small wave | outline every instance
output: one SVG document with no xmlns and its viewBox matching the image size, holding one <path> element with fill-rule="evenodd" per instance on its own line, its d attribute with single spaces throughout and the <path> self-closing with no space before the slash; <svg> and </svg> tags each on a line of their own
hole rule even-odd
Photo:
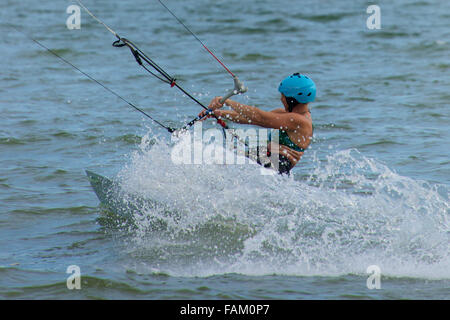
<svg viewBox="0 0 450 320">
<path fill-rule="evenodd" d="M 414 76 L 414 74 L 408 73 L 409 74 L 404 74 L 388 76 L 381 79 L 385 80 L 393 80 L 410 81 L 415 81 Z"/>
<path fill-rule="evenodd" d="M 37 120 L 33 120 L 29 119 L 30 120 L 23 120 L 19 122 L 19 125 L 22 126 L 31 126 L 37 124 L 38 122 Z"/>
<path fill-rule="evenodd" d="M 49 208 L 37 207 L 25 209 L 16 209 L 11 212 L 15 214 L 36 215 L 45 215 L 49 214 L 51 215 L 64 214 L 71 213 L 69 214 L 79 215 L 92 214 L 95 209 L 96 208 L 84 206 L 77 207 L 69 207 L 53 208 Z"/>
<path fill-rule="evenodd" d="M 56 138 L 71 139 L 73 139 L 77 137 L 77 135 L 66 131 L 59 131 L 55 133 L 50 134 L 52 136 Z"/>
<path fill-rule="evenodd" d="M 250 61 L 255 62 L 253 61 L 267 60 L 271 60 L 275 59 L 275 57 L 261 54 L 257 53 L 251 53 L 247 54 L 239 59 L 242 61 Z"/>
<path fill-rule="evenodd" d="M 351 101 L 355 101 L 372 102 L 377 100 L 371 98 L 365 97 L 350 97 L 346 98 L 347 100 Z"/>
<path fill-rule="evenodd" d="M 339 21 L 345 18 L 356 15 L 356 13 L 344 12 L 340 13 L 334 13 L 319 15 L 295 15 L 295 19 L 296 18 L 303 20 L 306 20 L 316 22 L 332 22 Z"/>
<path fill-rule="evenodd" d="M 1 80 L 6 82 L 9 81 L 15 82 L 20 80 L 21 79 L 17 76 L 16 78 L 16 76 L 8 75 L 4 75 Z"/>
<path fill-rule="evenodd" d="M 26 142 L 20 139 L 15 138 L 11 137 L 6 137 L 8 138 L 0 138 L 0 144 L 4 145 L 8 145 L 12 146 L 17 145 L 22 145 L 26 144 Z"/>
<path fill-rule="evenodd" d="M 125 143 L 135 145 L 140 143 L 142 138 L 142 137 L 139 136 L 134 134 L 125 134 L 127 135 L 122 135 L 118 137 L 115 138 L 114 141 L 125 142 Z"/>
<path fill-rule="evenodd" d="M 286 24 L 286 20 L 279 18 L 274 18 L 260 22 L 263 25 L 275 25 L 277 26 L 281 25 L 285 25 Z"/>
<path fill-rule="evenodd" d="M 397 145 L 401 145 L 403 144 L 398 142 L 391 140 L 382 139 L 374 142 L 359 145 L 359 149 L 360 148 L 375 146 L 380 146 Z"/>
<path fill-rule="evenodd" d="M 340 124 L 331 123 L 327 123 L 325 124 L 320 124 L 314 125 L 315 130 L 316 128 L 322 130 L 337 130 L 341 129 L 346 130 L 350 130 L 355 129 L 349 125 L 340 123 Z"/>
<path fill-rule="evenodd" d="M 207 21 L 212 22 L 216 22 L 229 24 L 238 23 L 242 21 L 242 19 L 236 18 L 221 18 L 217 19 L 216 18 L 212 19 L 208 19 Z"/>
<path fill-rule="evenodd" d="M 41 182 L 54 180 L 55 179 L 59 180 L 68 173 L 67 171 L 60 169 L 58 169 L 49 174 L 41 175 L 34 177 L 34 180 L 37 181 Z"/>
<path fill-rule="evenodd" d="M 385 31 L 377 31 L 375 32 L 364 32 L 364 36 L 368 38 L 374 38 L 391 39 L 401 37 L 403 37 L 417 36 L 420 34 L 410 34 L 405 32 Z"/>
<path fill-rule="evenodd" d="M 64 56 L 77 57 L 86 55 L 89 54 L 83 51 L 78 51 L 71 48 L 61 48 L 57 49 L 51 48 L 51 50 L 55 53 L 60 56 Z M 25 52 L 27 53 L 22 53 L 21 55 L 26 58 L 35 58 L 45 56 L 53 56 L 53 54 L 49 52 L 38 49 L 37 49 L 30 51 Z M 49 68 L 55 68 L 55 70 L 60 70 L 62 69 L 54 66 Z"/>
<path fill-rule="evenodd" d="M 269 30 L 265 28 L 259 27 L 246 27 L 242 28 L 234 28 L 238 30 L 238 32 L 244 35 L 261 34 L 265 34 L 269 33 Z"/>
<path fill-rule="evenodd" d="M 9 184 L 1 183 L 0 183 L 0 187 L 4 188 L 5 189 L 11 189 L 11 186 Z"/>
<path fill-rule="evenodd" d="M 440 40 L 431 41 L 431 43 L 428 39 L 427 41 L 423 41 L 418 44 L 414 44 L 410 45 L 407 49 L 413 52 L 424 53 L 437 52 L 444 51 L 448 51 L 448 44 L 446 41 Z"/>
<path fill-rule="evenodd" d="M 442 63 L 438 64 L 432 64 L 432 66 L 440 70 L 446 71 L 446 70 L 450 69 L 450 63 Z"/>
<path fill-rule="evenodd" d="M 405 7 L 412 6 L 426 6 L 430 5 L 430 3 L 425 1 L 417 1 L 415 2 L 404 4 Z"/>
<path fill-rule="evenodd" d="M 139 295 L 151 293 L 151 291 L 147 292 L 128 284 L 127 282 L 112 280 L 90 275 L 83 275 L 81 278 L 81 286 L 82 290 L 68 290 L 66 281 L 61 281 L 61 273 L 43 272 L 38 272 L 34 270 L 26 270 L 10 267 L 0 267 L 0 273 L 10 279 L 10 285 L 6 288 L 0 287 L 0 295 L 9 299 L 56 299 L 86 299 L 90 299 L 113 298 L 121 295 L 139 297 Z M 27 285 L 22 285 L 25 278 Z M 21 279 L 19 283 L 13 279 Z"/>
</svg>

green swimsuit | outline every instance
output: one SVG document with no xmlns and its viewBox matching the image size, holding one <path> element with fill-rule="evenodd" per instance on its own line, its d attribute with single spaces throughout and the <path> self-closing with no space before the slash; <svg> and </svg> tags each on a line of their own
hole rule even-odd
<svg viewBox="0 0 450 320">
<path fill-rule="evenodd" d="M 279 130 L 279 144 L 282 145 L 299 152 L 303 152 L 306 150 L 305 149 L 298 146 L 294 143 L 292 141 L 289 137 L 289 136 L 285 130 Z M 285 156 L 281 154 L 279 154 L 279 163 L 278 170 L 280 174 L 286 173 L 288 174 L 292 167 L 292 164 L 289 159 Z M 272 142 L 271 141 L 271 132 L 269 132 L 269 139 L 268 143 Z M 270 156 L 270 154 L 267 155 Z"/>
<path fill-rule="evenodd" d="M 291 149 L 295 150 L 299 152 L 304 152 L 305 150 L 305 149 L 300 147 L 294 143 L 292 141 L 289 136 L 285 130 L 280 130 L 279 137 L 279 144 L 283 145 Z M 269 136 L 269 141 L 270 139 L 270 134 Z"/>
</svg>

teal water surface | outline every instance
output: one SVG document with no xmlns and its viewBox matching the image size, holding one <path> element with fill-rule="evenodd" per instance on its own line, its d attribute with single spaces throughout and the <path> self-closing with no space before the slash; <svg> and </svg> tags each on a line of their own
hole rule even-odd
<svg viewBox="0 0 450 320">
<path fill-rule="evenodd" d="M 167 125 L 178 127 L 195 117 L 201 109 L 173 88 L 149 76 L 138 66 L 127 49 L 111 47 L 114 36 L 82 11 L 81 30 L 66 29 L 67 7 L 77 2 L 44 0 L 39 2 L 3 0 L 0 6 L 2 36 L 0 85 L 0 297 L 4 299 L 448 299 L 450 290 L 450 252 L 449 195 L 450 170 L 449 131 L 450 6 L 448 1 L 381 1 L 381 30 L 368 30 L 366 9 L 372 3 L 365 1 L 216 1 L 197 0 L 164 2 L 249 86 L 249 91 L 234 99 L 268 110 L 280 107 L 278 83 L 293 71 L 307 74 L 318 84 L 317 100 L 310 106 L 315 128 L 314 141 L 290 177 L 264 176 L 255 166 L 175 165 L 169 160 L 174 143 L 166 131 L 13 29 L 11 25 L 24 31 Z M 232 78 L 156 0 L 116 1 L 85 1 L 86 6 L 124 37 L 129 38 L 205 104 L 232 87 Z M 158 205 L 142 207 L 140 214 L 123 221 L 100 206 L 85 174 L 87 169 L 118 180 L 123 190 L 155 201 Z M 81 290 L 67 290 L 68 266 L 78 265 L 81 272 Z M 367 267 L 377 265 L 381 272 L 381 289 L 367 289 Z M 214 128 L 211 120 L 203 125 Z"/>
</svg>

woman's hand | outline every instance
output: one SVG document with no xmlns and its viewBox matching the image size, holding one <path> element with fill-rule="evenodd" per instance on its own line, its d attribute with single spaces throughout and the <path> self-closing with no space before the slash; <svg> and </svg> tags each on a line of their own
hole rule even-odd
<svg viewBox="0 0 450 320">
<path fill-rule="evenodd" d="M 224 104 L 219 101 L 223 98 L 220 96 L 213 98 L 208 106 L 208 109 L 212 110 L 216 110 L 222 108 Z M 200 112 L 198 116 L 200 117 L 204 117 L 207 114 L 208 110 L 204 110 Z M 210 113 L 207 118 L 212 116 Z M 212 114 L 214 114 L 213 112 Z"/>
<path fill-rule="evenodd" d="M 222 97 L 220 96 L 216 96 L 218 97 L 213 98 L 210 103 L 208 107 L 210 109 L 214 110 L 219 109 L 223 107 L 224 103 L 221 102 Z"/>
<path fill-rule="evenodd" d="M 215 116 L 215 111 L 211 109 L 207 109 L 202 111 L 201 111 L 198 116 L 198 117 L 202 119 L 199 121 L 203 121 L 207 119 Z"/>
</svg>

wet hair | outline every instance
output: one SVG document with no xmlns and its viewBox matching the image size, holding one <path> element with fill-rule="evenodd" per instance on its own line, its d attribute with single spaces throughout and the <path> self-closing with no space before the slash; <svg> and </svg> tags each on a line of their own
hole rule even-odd
<svg viewBox="0 0 450 320">
<path fill-rule="evenodd" d="M 300 103 L 294 98 L 290 97 L 286 97 L 285 96 L 288 107 L 288 111 L 291 112 L 292 112 L 294 106 L 295 106 Z"/>
</svg>

